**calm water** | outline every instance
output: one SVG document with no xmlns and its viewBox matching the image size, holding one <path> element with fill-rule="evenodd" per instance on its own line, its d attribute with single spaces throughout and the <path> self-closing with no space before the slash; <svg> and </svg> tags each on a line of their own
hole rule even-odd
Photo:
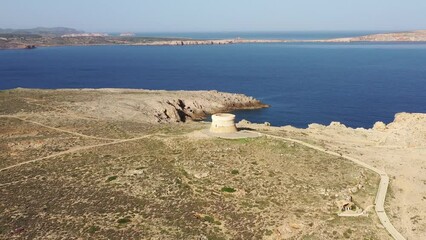
<svg viewBox="0 0 426 240">
<path fill-rule="evenodd" d="M 327 124 L 334 120 L 353 127 L 371 127 L 374 122 L 379 120 L 390 122 L 396 112 L 426 112 L 426 44 L 249 44 L 245 45 L 162 47 L 103 46 L 97 47 L 65 47 L 41 48 L 29 51 L 23 50 L 14 50 L 0 51 L 0 89 L 8 89 L 17 87 L 36 88 L 99 88 L 104 87 L 185 90 L 216 90 L 242 93 L 253 96 L 272 106 L 268 109 L 238 112 L 238 117 L 248 119 L 254 122 L 270 122 L 275 125 L 291 125 L 304 127 L 313 122 Z"/>
</svg>

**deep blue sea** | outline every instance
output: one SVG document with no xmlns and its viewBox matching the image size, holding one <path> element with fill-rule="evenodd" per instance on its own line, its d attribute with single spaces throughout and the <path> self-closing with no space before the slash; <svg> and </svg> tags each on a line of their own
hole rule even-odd
<svg viewBox="0 0 426 240">
<path fill-rule="evenodd" d="M 267 109 L 237 112 L 238 119 L 244 118 L 254 122 L 270 122 L 274 125 L 291 125 L 299 127 L 305 127 L 312 122 L 328 124 L 332 121 L 339 121 L 351 127 L 370 127 L 377 121 L 391 122 L 396 112 L 426 112 L 426 44 L 397 44 L 375 43 L 327 44 L 323 43 L 285 44 L 256 44 L 200 46 L 138 46 L 55 47 L 30 50 L 8 50 L 0 51 L 0 89 L 9 89 L 19 87 L 34 88 L 133 88 L 179 90 L 214 90 L 242 93 L 253 96 L 272 106 Z"/>
</svg>

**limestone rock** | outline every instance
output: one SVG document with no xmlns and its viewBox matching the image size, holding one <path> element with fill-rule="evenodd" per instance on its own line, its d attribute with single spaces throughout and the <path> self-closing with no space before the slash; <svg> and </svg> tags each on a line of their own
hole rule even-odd
<svg viewBox="0 0 426 240">
<path fill-rule="evenodd" d="M 90 117 L 101 118 L 106 118 L 116 120 L 123 120 L 137 122 L 160 123 L 187 122 L 206 118 L 209 114 L 213 114 L 219 112 L 228 112 L 241 109 L 254 109 L 263 108 L 268 106 L 253 98 L 242 94 L 236 94 L 213 91 L 164 91 L 144 90 L 122 89 L 83 89 L 81 90 L 75 89 L 73 90 L 56 90 L 59 91 L 75 91 L 94 92 L 94 96 L 92 101 L 78 102 L 79 103 L 71 102 L 66 106 L 76 112 L 90 113 Z"/>
<path fill-rule="evenodd" d="M 320 124 L 314 123 L 308 125 L 308 129 L 312 130 L 317 129 L 324 129 L 325 127 L 325 126 Z"/>
<path fill-rule="evenodd" d="M 332 121 L 328 127 L 335 128 L 345 128 L 347 127 L 343 124 L 339 122 L 333 121 L 333 123 Z"/>
<path fill-rule="evenodd" d="M 251 122 L 245 119 L 243 119 L 237 123 L 240 125 L 244 125 L 251 124 Z"/>
<path fill-rule="evenodd" d="M 373 127 L 374 130 L 382 131 L 386 130 L 386 124 L 380 121 L 379 121 L 375 123 Z"/>
</svg>

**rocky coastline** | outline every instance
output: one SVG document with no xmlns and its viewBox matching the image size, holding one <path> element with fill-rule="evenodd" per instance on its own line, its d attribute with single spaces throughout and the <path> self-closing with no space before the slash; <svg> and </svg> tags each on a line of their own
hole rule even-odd
<svg viewBox="0 0 426 240">
<path fill-rule="evenodd" d="M 19 88 L 17 89 L 7 90 L 3 91 L 3 95 L 18 97 L 23 95 L 38 99 L 53 98 L 50 104 L 59 105 L 66 109 L 68 115 L 83 114 L 91 118 L 105 118 L 111 120 L 130 120 L 134 122 L 141 122 L 153 124 L 158 123 L 179 123 L 202 120 L 212 114 L 219 112 L 230 112 L 235 110 L 267 108 L 270 105 L 265 104 L 254 98 L 243 94 L 237 94 L 214 91 L 174 91 L 131 89 L 60 89 L 52 90 L 30 89 Z M 1 108 L 8 108 L 8 105 L 2 105 Z M 65 101 L 58 101 L 58 99 L 68 99 Z"/>
</svg>

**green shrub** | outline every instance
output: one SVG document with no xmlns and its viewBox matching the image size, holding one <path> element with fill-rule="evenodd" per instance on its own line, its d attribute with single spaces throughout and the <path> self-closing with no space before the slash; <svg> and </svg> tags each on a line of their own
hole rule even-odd
<svg viewBox="0 0 426 240">
<path fill-rule="evenodd" d="M 110 182 L 115 180 L 119 177 L 117 176 L 111 176 L 107 178 L 106 182 Z"/>
<path fill-rule="evenodd" d="M 207 222 L 212 223 L 214 222 L 214 218 L 208 215 L 205 215 L 203 219 L 203 220 Z"/>
<path fill-rule="evenodd" d="M 233 193 L 237 191 L 233 188 L 229 187 L 224 187 L 220 190 L 223 192 Z"/>
<path fill-rule="evenodd" d="M 132 221 L 130 219 L 126 217 L 127 218 L 122 218 L 117 220 L 118 223 L 121 224 L 126 224 Z"/>
</svg>

